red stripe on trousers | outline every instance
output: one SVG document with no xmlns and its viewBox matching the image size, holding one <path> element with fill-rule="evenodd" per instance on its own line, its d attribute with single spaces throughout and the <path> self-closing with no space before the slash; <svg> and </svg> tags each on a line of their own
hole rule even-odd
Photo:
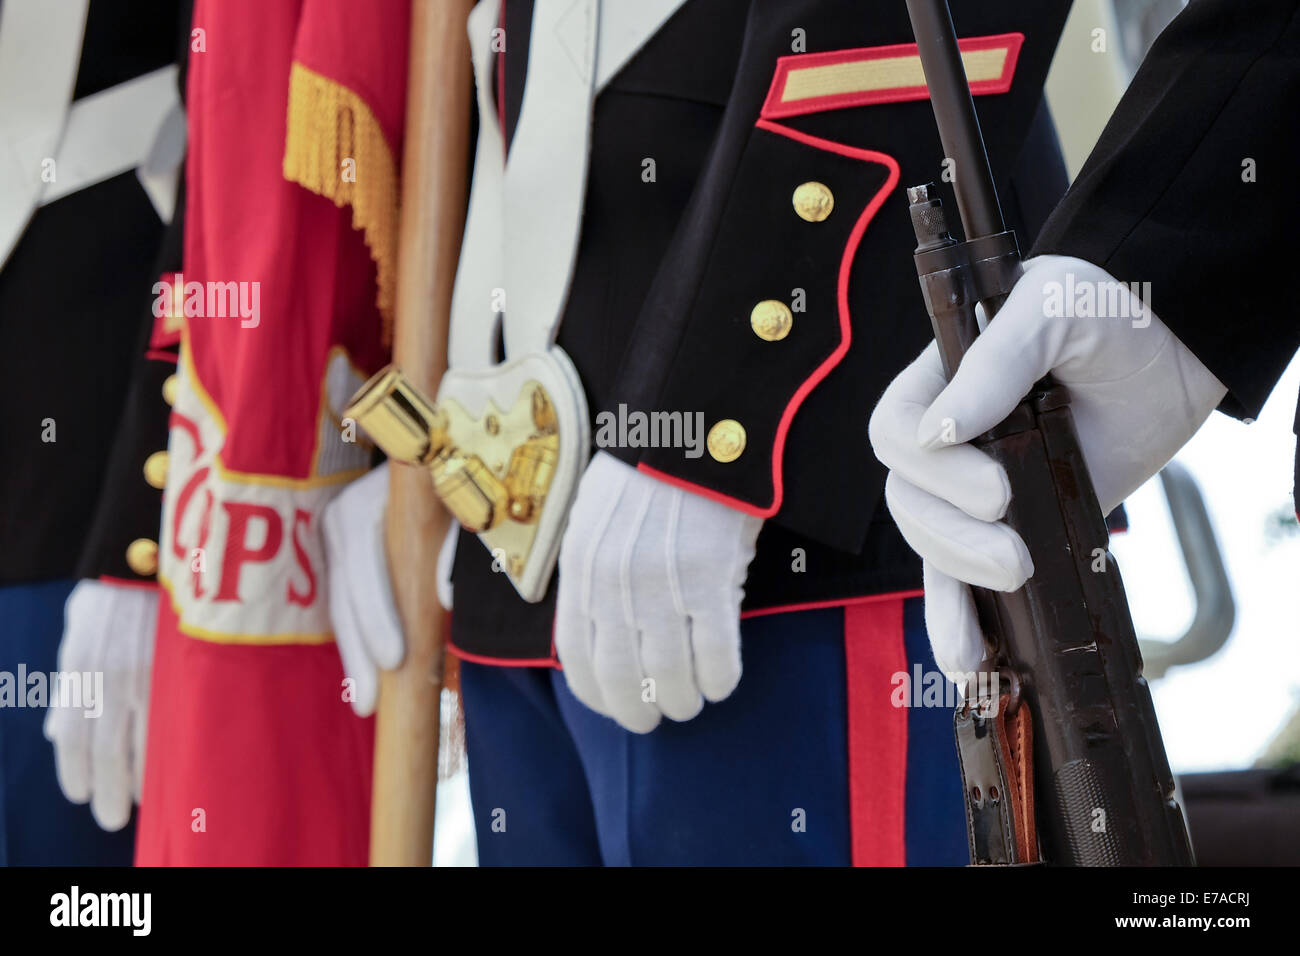
<svg viewBox="0 0 1300 956">
<path fill-rule="evenodd" d="M 902 598 L 868 604 L 849 605 L 844 608 L 845 646 L 847 684 L 848 761 L 850 808 L 851 856 L 853 866 L 905 866 L 905 804 L 908 738 L 908 710 L 891 705 L 892 675 L 908 669 L 903 627 L 903 602 Z"/>
</svg>

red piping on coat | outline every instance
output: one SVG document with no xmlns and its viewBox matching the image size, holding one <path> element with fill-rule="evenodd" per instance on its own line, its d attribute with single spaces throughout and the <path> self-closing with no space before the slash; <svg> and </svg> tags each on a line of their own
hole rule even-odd
<svg viewBox="0 0 1300 956">
<path fill-rule="evenodd" d="M 838 599 L 776 606 L 745 611 L 739 615 L 742 620 L 763 616 L 842 607 L 858 607 L 888 601 L 900 601 L 910 598 L 921 597 L 925 594 L 921 588 Z M 446 643 L 447 649 L 459 658 L 475 663 L 496 666 L 508 666 L 527 667 L 544 666 L 563 671 L 563 664 L 559 661 L 555 645 L 553 622 L 550 658 L 521 659 L 501 658 L 475 654 L 461 650 L 448 639 Z"/>
<path fill-rule="evenodd" d="M 152 350 L 164 350 L 176 347 L 180 344 L 184 309 L 184 299 L 183 288 L 178 292 L 176 288 L 176 280 L 182 273 L 170 271 L 159 274 L 158 282 L 172 288 L 172 300 L 173 315 L 155 313 L 148 346 Z M 177 323 L 169 331 L 166 327 L 170 318 Z M 174 314 L 179 304 L 180 314 Z M 175 362 L 175 356 L 171 356 L 171 360 Z M 175 301 L 179 294 L 180 302 Z"/>
<path fill-rule="evenodd" d="M 501 658 L 467 652 L 459 649 L 449 638 L 446 642 L 446 649 L 461 660 L 483 665 L 509 667 L 548 667 L 559 669 L 558 660 L 540 658 L 522 659 Z"/>
<path fill-rule="evenodd" d="M 901 600 L 923 596 L 925 592 L 921 589 L 908 590 L 829 600 L 808 602 L 755 609 L 742 612 L 740 616 L 742 620 L 751 618 L 776 614 L 801 612 L 839 607 L 861 606 L 889 600 Z"/>
<path fill-rule="evenodd" d="M 855 224 L 842 254 L 838 280 L 838 308 L 841 336 L 838 346 L 797 389 L 785 408 L 778 425 L 772 452 L 773 501 L 767 506 L 762 507 L 670 475 L 643 463 L 637 464 L 639 470 L 658 479 L 759 517 L 767 518 L 777 513 L 783 501 L 782 468 L 785 438 L 795 414 L 808 394 L 841 362 L 851 343 L 851 328 L 848 290 L 851 267 L 866 229 L 880 208 L 899 182 L 900 172 L 898 162 L 890 155 L 876 151 L 858 148 L 806 134 L 783 125 L 761 119 L 756 122 L 756 127 L 818 149 L 885 166 L 889 172 L 886 182 L 873 197 Z"/>
<path fill-rule="evenodd" d="M 111 575 L 100 575 L 96 580 L 109 585 L 119 587 L 133 588 L 138 590 L 155 591 L 159 588 L 156 580 L 137 580 L 127 579 Z"/>
</svg>

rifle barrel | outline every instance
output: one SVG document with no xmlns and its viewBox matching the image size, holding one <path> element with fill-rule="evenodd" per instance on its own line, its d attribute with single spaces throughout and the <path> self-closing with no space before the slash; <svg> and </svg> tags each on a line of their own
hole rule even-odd
<svg viewBox="0 0 1300 956">
<path fill-rule="evenodd" d="M 918 48 L 945 156 L 955 163 L 954 186 L 963 229 L 968 240 L 1003 232 L 1006 228 L 960 52 L 955 28 L 946 0 L 907 0 L 907 6 Z"/>
</svg>

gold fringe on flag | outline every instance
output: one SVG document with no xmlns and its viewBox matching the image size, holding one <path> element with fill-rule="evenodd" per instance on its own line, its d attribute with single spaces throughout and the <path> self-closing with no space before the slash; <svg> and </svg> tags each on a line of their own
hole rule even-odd
<svg viewBox="0 0 1300 956">
<path fill-rule="evenodd" d="M 353 227 L 361 231 L 377 270 L 377 305 L 382 316 L 384 345 L 391 344 L 397 261 L 399 186 L 396 162 L 375 116 L 357 93 L 295 62 L 291 70 L 283 177 L 333 201 L 337 207 L 351 206 Z M 351 168 L 343 166 L 346 160 L 352 160 Z"/>
</svg>

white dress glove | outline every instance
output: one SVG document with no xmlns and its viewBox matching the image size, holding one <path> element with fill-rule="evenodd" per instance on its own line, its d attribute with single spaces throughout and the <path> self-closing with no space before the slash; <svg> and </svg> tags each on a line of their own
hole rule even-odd
<svg viewBox="0 0 1300 956">
<path fill-rule="evenodd" d="M 636 733 L 648 733 L 664 715 L 683 722 L 699 714 L 705 700 L 718 702 L 735 690 L 741 675 L 739 614 L 744 582 L 763 520 L 647 476 L 605 452 L 599 452 L 583 475 L 560 551 L 555 644 L 571 690 L 580 701 Z"/>
<path fill-rule="evenodd" d="M 157 589 L 110 584 L 89 578 L 78 583 L 71 592 L 65 608 L 65 627 L 58 654 L 58 669 L 65 679 L 78 672 L 83 690 L 80 700 L 67 699 L 61 707 L 56 687 L 51 687 L 43 734 L 54 745 L 57 776 L 61 790 L 72 803 L 89 804 L 95 821 L 106 831 L 118 831 L 129 821 L 133 803 L 139 801 L 142 789 L 151 671 L 158 610 Z"/>
<path fill-rule="evenodd" d="M 938 665 L 952 677 L 976 671 L 985 651 L 967 583 L 1005 592 L 1017 589 L 1033 574 L 1033 563 L 1021 538 L 1002 521 L 1011 495 L 1005 469 L 967 442 L 1001 422 L 1048 371 L 1069 390 L 1077 435 L 1104 514 L 1110 511 L 1166 464 L 1193 435 L 1226 394 L 1226 388 L 1137 297 L 1119 283 L 1103 269 L 1077 258 L 1045 256 L 1025 262 L 1026 270 L 999 313 L 971 347 L 950 384 L 946 384 L 934 343 L 890 384 L 871 417 L 870 439 L 877 456 L 890 470 L 885 489 L 886 502 L 906 541 L 923 557 L 927 626 Z"/>
<path fill-rule="evenodd" d="M 390 583 L 385 545 L 384 520 L 389 484 L 387 463 L 350 484 L 325 507 L 322 519 L 327 568 L 329 608 L 334 633 L 346 676 L 353 680 L 351 705 L 359 716 L 368 716 L 375 711 L 380 669 L 396 668 L 404 656 L 404 639 Z"/>
</svg>

